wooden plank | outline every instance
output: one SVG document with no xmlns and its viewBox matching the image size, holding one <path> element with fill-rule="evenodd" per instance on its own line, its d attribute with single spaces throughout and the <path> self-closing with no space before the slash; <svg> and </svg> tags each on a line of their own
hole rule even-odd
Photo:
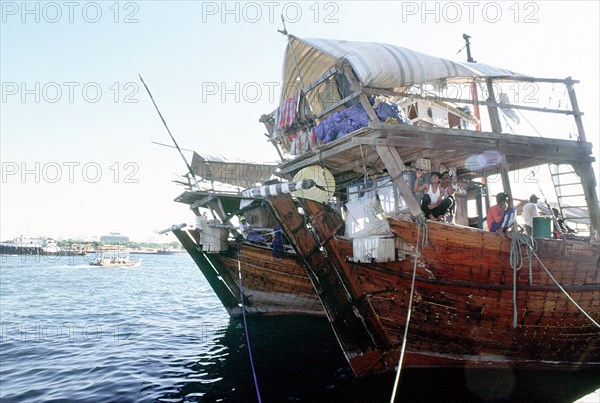
<svg viewBox="0 0 600 403">
<path fill-rule="evenodd" d="M 468 135 L 462 135 L 457 131 L 451 135 L 443 133 L 432 133 L 418 134 L 403 130 L 395 131 L 385 129 L 381 131 L 388 137 L 377 138 L 365 137 L 355 137 L 351 139 L 354 144 L 370 145 L 375 146 L 379 145 L 401 147 L 438 149 L 445 150 L 459 150 L 465 155 L 469 155 L 468 151 L 480 152 L 492 149 L 503 149 L 507 156 L 514 155 L 525 157 L 545 158 L 550 160 L 569 161 L 581 161 L 590 162 L 595 159 L 589 155 L 588 143 L 582 143 L 574 141 L 563 141 L 558 144 L 554 142 L 547 144 L 538 141 L 530 143 L 523 142 L 520 136 L 489 138 L 472 137 Z"/>
<path fill-rule="evenodd" d="M 534 148 L 545 145 L 548 146 L 565 147 L 580 150 L 583 156 L 592 154 L 592 144 L 588 142 L 573 140 L 568 140 L 544 138 L 531 136 L 517 135 L 503 133 L 481 132 L 470 130 L 460 130 L 447 128 L 418 126 L 376 122 L 371 122 L 368 128 L 381 132 L 384 136 L 389 137 L 401 136 L 411 134 L 414 136 L 435 135 L 443 135 L 448 137 L 461 139 L 466 143 L 474 141 L 482 141 L 486 139 L 493 141 L 504 141 L 508 143 L 520 144 L 524 146 L 530 143 Z"/>
</svg>

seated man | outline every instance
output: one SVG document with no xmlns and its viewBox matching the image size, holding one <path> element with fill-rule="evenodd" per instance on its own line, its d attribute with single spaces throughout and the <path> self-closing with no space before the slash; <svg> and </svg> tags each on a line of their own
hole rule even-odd
<svg viewBox="0 0 600 403">
<path fill-rule="evenodd" d="M 247 221 L 245 217 L 241 217 L 240 220 L 240 231 L 243 237 L 249 241 L 252 241 L 261 242 L 265 240 L 260 234 L 252 229 L 252 227 Z"/>
<path fill-rule="evenodd" d="M 425 183 L 419 186 L 419 181 L 424 171 L 419 170 L 416 174 L 416 179 L 413 188 L 413 192 L 425 192 L 422 198 L 421 205 L 421 209 L 427 218 L 433 220 L 443 221 L 446 214 L 453 204 L 453 199 L 445 198 L 440 184 L 441 180 L 441 174 L 437 172 L 431 172 L 430 183 Z"/>
<path fill-rule="evenodd" d="M 504 192 L 499 192 L 496 197 L 497 204 L 490 207 L 487 217 L 487 224 L 490 232 L 494 232 L 503 237 L 507 234 L 507 230 L 511 227 L 515 220 L 515 208 L 507 208 L 507 204 L 508 194 Z"/>
<path fill-rule="evenodd" d="M 553 238 L 558 239 L 569 238 L 569 234 L 577 233 L 576 231 L 569 227 L 565 222 L 563 218 L 559 214 L 558 209 L 552 207 L 552 211 L 555 218 L 555 223 L 553 233 Z"/>
</svg>

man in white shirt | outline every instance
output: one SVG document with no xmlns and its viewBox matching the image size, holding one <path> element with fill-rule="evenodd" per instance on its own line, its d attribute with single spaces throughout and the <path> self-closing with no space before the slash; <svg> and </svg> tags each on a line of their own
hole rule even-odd
<svg viewBox="0 0 600 403">
<path fill-rule="evenodd" d="M 533 217 L 538 216 L 537 201 L 540 199 L 534 194 L 530 196 L 529 201 L 522 209 L 522 215 L 525 222 L 524 227 L 528 235 L 532 235 L 533 223 Z"/>
</svg>

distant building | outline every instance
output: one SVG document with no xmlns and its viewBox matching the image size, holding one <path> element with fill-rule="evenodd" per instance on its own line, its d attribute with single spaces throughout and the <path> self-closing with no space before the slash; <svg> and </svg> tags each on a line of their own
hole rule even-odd
<svg viewBox="0 0 600 403">
<path fill-rule="evenodd" d="M 102 242 L 119 243 L 127 243 L 129 242 L 129 238 L 128 236 L 124 236 L 117 232 L 112 232 L 108 235 L 104 235 L 100 237 L 100 241 Z"/>
</svg>

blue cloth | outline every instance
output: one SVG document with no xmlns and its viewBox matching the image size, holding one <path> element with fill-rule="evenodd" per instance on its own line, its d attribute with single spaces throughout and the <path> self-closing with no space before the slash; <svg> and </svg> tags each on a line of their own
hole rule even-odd
<svg viewBox="0 0 600 403">
<path fill-rule="evenodd" d="M 318 138 L 326 144 L 334 140 L 342 137 L 352 132 L 368 125 L 369 121 L 368 115 L 360 104 L 356 104 L 343 110 L 334 112 L 320 122 L 315 128 L 315 133 Z M 410 124 L 410 121 L 403 117 L 398 105 L 394 103 L 381 102 L 375 110 L 380 121 L 384 122 L 390 117 L 396 119 L 403 124 Z"/>
<path fill-rule="evenodd" d="M 491 226 L 490 231 L 493 232 L 497 231 L 498 229 L 502 227 L 506 229 L 507 228 L 511 226 L 514 222 L 515 218 L 515 210 L 514 208 L 510 208 L 505 211 L 502 222 L 498 223 L 499 222 L 493 222 Z"/>
<path fill-rule="evenodd" d="M 274 235 L 272 245 L 272 255 L 274 258 L 279 259 L 283 258 L 284 253 L 283 242 L 281 231 L 281 228 L 275 226 L 274 231 Z"/>
<path fill-rule="evenodd" d="M 344 110 L 335 112 L 330 115 L 315 127 L 315 135 L 326 144 L 336 139 L 344 136 L 367 125 L 369 121 L 368 117 L 361 105 L 355 105 Z"/>
</svg>

